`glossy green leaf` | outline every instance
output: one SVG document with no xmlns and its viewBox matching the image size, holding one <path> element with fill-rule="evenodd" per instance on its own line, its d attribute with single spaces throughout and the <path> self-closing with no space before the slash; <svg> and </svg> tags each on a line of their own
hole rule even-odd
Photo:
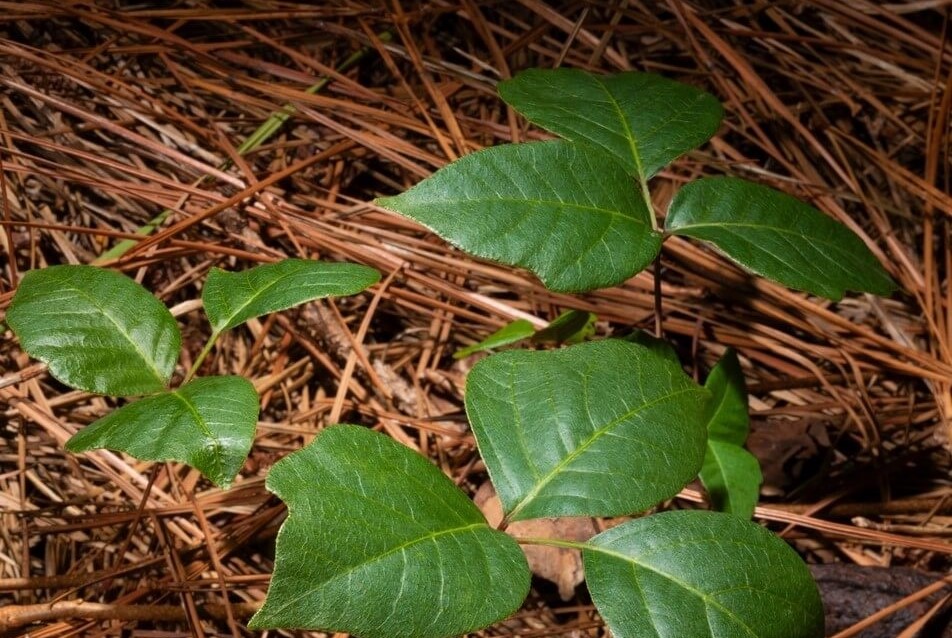
<svg viewBox="0 0 952 638">
<path fill-rule="evenodd" d="M 259 402 L 254 386 L 246 379 L 236 376 L 212 376 L 195 380 L 175 390 L 144 398 L 114 411 L 81 430 L 67 442 L 66 448 L 74 453 L 103 448 L 122 451 L 142 460 L 183 462 L 197 469 L 218 486 L 227 487 L 232 483 L 250 451 L 257 421 Z"/>
<path fill-rule="evenodd" d="M 60 265 L 29 272 L 23 279 L 6 315 L 7 321 L 18 337 L 23 350 L 33 357 L 46 363 L 55 378 L 72 387 L 94 393 L 117 396 L 135 396 L 164 390 L 174 370 L 179 353 L 181 338 L 176 322 L 165 305 L 132 279 L 119 273 L 90 266 Z"/>
<path fill-rule="evenodd" d="M 595 324 L 598 315 L 589 312 L 571 309 L 562 313 L 547 326 L 536 332 L 531 339 L 536 343 L 558 343 L 570 344 L 581 343 L 595 334 Z"/>
<path fill-rule="evenodd" d="M 293 259 L 258 266 L 242 271 L 230 272 L 215 268 L 210 270 L 202 295 L 205 310 L 214 331 L 220 333 L 255 317 L 289 308 L 314 299 L 355 294 L 378 282 L 380 275 L 376 270 L 359 264 Z"/>
<path fill-rule="evenodd" d="M 376 200 L 379 205 L 420 222 L 450 243 L 474 255 L 531 270 L 549 289 L 566 293 L 618 285 L 647 266 L 659 251 L 661 234 L 652 230 L 649 210 L 619 163 L 595 149 L 562 141 L 504 145 L 469 154 L 443 168 L 401 195 Z"/>
<path fill-rule="evenodd" d="M 586 581 L 594 603 L 616 638 L 823 638 L 824 616 L 818 591 L 805 564 L 790 547 L 763 527 L 728 514 L 700 511 L 671 511 L 631 521 L 595 536 L 583 552 Z"/>
<path fill-rule="evenodd" d="M 763 480 L 758 460 L 743 447 L 749 432 L 748 402 L 744 376 L 736 353 L 729 348 L 709 375 L 705 385 L 711 392 L 712 398 L 709 410 L 707 451 L 699 476 L 707 491 L 715 509 L 733 514 L 748 519 L 752 516 L 758 500 L 760 486 Z"/>
<path fill-rule="evenodd" d="M 357 426 L 333 426 L 323 431 L 311 445 L 277 463 L 268 476 L 268 488 L 288 504 L 289 516 L 278 535 L 275 571 L 265 604 L 250 623 L 249 628 L 302 628 L 351 633 L 364 638 L 417 638 L 453 636 L 484 627 L 516 611 L 528 592 L 530 575 L 524 554 L 512 538 L 489 527 L 481 512 L 443 473 L 426 459 L 385 436 Z"/>
<path fill-rule="evenodd" d="M 458 350 L 453 355 L 453 359 L 463 359 L 475 353 L 490 350 L 519 342 L 532 336 L 535 332 L 534 326 L 529 320 L 519 319 L 509 323 L 479 342 Z"/>
<path fill-rule="evenodd" d="M 709 241 L 730 258 L 748 270 L 793 288 L 805 291 L 837 301 L 848 290 L 884 295 L 891 293 L 896 287 L 877 259 L 859 237 L 845 226 L 795 198 L 765 186 L 732 177 L 714 177 L 697 180 L 683 187 L 672 201 L 666 223 L 668 232 Z"/>
<path fill-rule="evenodd" d="M 636 329 L 630 333 L 622 337 L 623 340 L 639 345 L 653 351 L 660 356 L 666 358 L 676 365 L 681 366 L 680 359 L 672 344 L 665 340 L 657 337 L 644 330 Z"/>
<path fill-rule="evenodd" d="M 677 493 L 700 469 L 705 447 L 705 413 L 708 393 L 684 374 L 679 366 L 641 346 L 618 340 L 602 340 L 551 351 L 515 351 L 496 354 L 478 363 L 469 374 L 466 386 L 466 411 L 491 478 L 510 520 L 562 516 L 613 516 L 641 511 Z"/>
<path fill-rule="evenodd" d="M 619 161 L 629 174 L 645 181 L 679 156 L 703 144 L 717 131 L 724 111 L 715 97 L 692 86 L 649 73 L 628 72 L 611 75 L 597 75 L 574 69 L 530 69 L 519 73 L 515 78 L 500 83 L 498 89 L 501 97 L 532 122 L 568 140 L 588 143 L 606 151 Z"/>
</svg>

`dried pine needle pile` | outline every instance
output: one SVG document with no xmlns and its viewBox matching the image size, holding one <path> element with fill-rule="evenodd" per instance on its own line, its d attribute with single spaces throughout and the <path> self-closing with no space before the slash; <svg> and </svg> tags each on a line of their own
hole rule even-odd
<svg viewBox="0 0 952 638">
<path fill-rule="evenodd" d="M 740 352 L 751 393 L 752 448 L 767 474 L 758 518 L 791 542 L 810 563 L 898 567 L 931 574 L 932 584 L 902 593 L 934 601 L 910 615 L 907 603 L 865 611 L 905 613 L 904 636 L 940 619 L 945 585 L 933 575 L 949 569 L 952 502 L 949 477 L 952 430 L 952 198 L 949 194 L 952 63 L 948 2 L 619 0 L 608 2 L 479 2 L 475 0 L 286 2 L 26 2 L 0 2 L 0 311 L 7 306 L 23 271 L 54 264 L 101 263 L 135 276 L 172 308 L 183 330 L 186 369 L 208 335 L 197 301 L 210 266 L 238 269 L 284 256 L 357 261 L 382 270 L 385 280 L 370 293 L 264 318 L 227 335 L 204 371 L 252 377 L 264 400 L 254 449 L 234 489 L 220 492 L 184 465 L 141 463 L 117 453 L 65 454 L 63 441 L 114 406 L 111 400 L 67 390 L 26 358 L 8 330 L 0 348 L 0 630 L 15 613 L 21 622 L 6 633 L 33 637 L 247 635 L 241 624 L 264 596 L 273 565 L 273 539 L 285 508 L 265 491 L 263 477 L 276 460 L 306 443 L 325 424 L 341 421 L 371 425 L 427 455 L 472 494 L 487 479 L 462 411 L 462 385 L 471 360 L 454 361 L 451 353 L 518 317 L 543 325 L 569 307 L 596 312 L 600 336 L 654 326 L 653 273 L 643 272 L 622 286 L 579 296 L 551 294 L 528 274 L 468 258 L 410 222 L 373 207 L 372 198 L 401 191 L 457 157 L 494 144 L 543 138 L 495 97 L 495 83 L 523 68 L 569 66 L 607 72 L 644 69 L 704 87 L 722 99 L 728 114 L 717 138 L 655 179 L 655 206 L 663 211 L 678 184 L 705 174 L 735 173 L 805 198 L 861 235 L 903 288 L 889 300 L 856 294 L 834 304 L 749 277 L 705 247 L 671 238 L 662 262 L 663 327 L 692 373 L 702 378 L 728 345 Z M 551 583 L 538 579 L 522 612 L 479 636 L 606 636 L 584 590 L 564 604 Z M 258 145 L 254 133 L 270 119 L 276 132 Z M 693 506 L 700 493 L 688 488 L 673 506 Z M 127 238 L 136 240 L 122 256 L 108 251 Z M 855 624 L 839 636 L 875 635 Z M 161 223 L 136 235 L 156 215 Z"/>
</svg>

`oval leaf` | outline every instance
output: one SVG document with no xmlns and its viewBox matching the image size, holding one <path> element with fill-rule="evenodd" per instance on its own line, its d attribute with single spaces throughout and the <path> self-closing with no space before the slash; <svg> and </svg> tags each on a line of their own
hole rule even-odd
<svg viewBox="0 0 952 638">
<path fill-rule="evenodd" d="M 531 321 L 519 319 L 509 323 L 479 342 L 456 351 L 453 355 L 454 360 L 465 358 L 477 352 L 489 350 L 518 342 L 530 337 L 536 332 Z"/>
<path fill-rule="evenodd" d="M 205 310 L 214 331 L 220 333 L 255 317 L 289 308 L 314 299 L 355 294 L 378 282 L 380 275 L 376 270 L 359 264 L 330 262 L 298 259 L 288 259 L 237 272 L 230 272 L 215 268 L 210 270 L 202 295 Z"/>
<path fill-rule="evenodd" d="M 55 378 L 74 388 L 94 393 L 116 396 L 135 396 L 164 390 L 174 370 L 180 349 L 181 339 L 177 324 L 165 305 L 132 279 L 119 273 L 90 266 L 62 265 L 29 272 L 23 279 L 7 312 L 7 321 L 20 340 L 21 346 L 29 355 L 46 363 Z"/>
<path fill-rule="evenodd" d="M 752 272 L 796 289 L 802 290 L 836 301 L 848 290 L 887 295 L 897 287 L 864 242 L 845 226 L 795 198 L 765 186 L 732 177 L 701 178 L 685 186 L 677 193 L 669 209 L 665 227 L 672 233 L 709 241 L 735 262 Z"/>
<path fill-rule="evenodd" d="M 595 75 L 578 69 L 529 69 L 518 74 L 515 78 L 500 83 L 498 89 L 501 97 L 530 121 L 568 140 L 585 142 L 605 150 L 621 162 L 627 172 L 643 182 L 682 154 L 703 144 L 718 130 L 723 114 L 723 108 L 715 97 L 692 86 L 649 73 L 628 72 L 611 75 Z"/>
<path fill-rule="evenodd" d="M 651 229 L 650 212 L 619 164 L 592 148 L 561 141 L 524 144 L 503 145 L 467 155 L 445 167 L 401 195 L 377 200 L 379 205 L 417 221 L 457 247 L 474 255 L 531 270 L 552 291 L 573 292 L 618 285 L 647 266 L 659 251 L 661 235 Z"/>
<path fill-rule="evenodd" d="M 796 553 L 780 539 L 754 523 L 721 513 L 698 511 L 672 511 L 631 521 L 595 536 L 583 552 L 586 580 L 592 599 L 615 638 L 822 638 L 824 629 L 824 616 L 819 594 L 807 568 Z"/>
<path fill-rule="evenodd" d="M 732 349 L 728 349 L 707 378 L 705 387 L 711 391 L 712 399 L 707 426 L 708 434 L 707 449 L 699 477 L 708 493 L 715 509 L 748 519 L 753 515 L 759 494 L 759 487 L 763 480 L 758 460 L 743 447 L 749 432 L 748 402 L 745 381 L 738 357 Z"/>
<path fill-rule="evenodd" d="M 258 416 L 259 402 L 254 386 L 244 378 L 236 376 L 215 376 L 197 379 L 176 390 L 145 398 L 118 409 L 81 430 L 67 442 L 66 448 L 74 453 L 103 448 L 122 451 L 142 460 L 157 461 L 181 461 L 193 467 L 219 486 L 228 488 L 242 466 L 251 448 Z"/>
<path fill-rule="evenodd" d="M 302 628 L 351 633 L 364 638 L 417 638 L 453 636 L 487 626 L 517 610 L 527 594 L 530 575 L 524 554 L 512 538 L 490 527 L 475 505 L 433 464 L 388 437 L 357 426 L 333 426 L 323 431 L 311 445 L 277 463 L 268 476 L 267 487 L 287 503 L 290 515 L 278 534 L 275 572 L 264 605 L 248 626 L 252 628 Z"/>
<path fill-rule="evenodd" d="M 466 408 L 482 457 L 510 520 L 562 516 L 615 516 L 641 511 L 675 494 L 699 472 L 705 449 L 705 415 L 707 392 L 687 377 L 676 363 L 644 347 L 617 340 L 603 340 L 552 351 L 513 351 L 490 356 L 474 366 L 466 382 Z"/>
</svg>

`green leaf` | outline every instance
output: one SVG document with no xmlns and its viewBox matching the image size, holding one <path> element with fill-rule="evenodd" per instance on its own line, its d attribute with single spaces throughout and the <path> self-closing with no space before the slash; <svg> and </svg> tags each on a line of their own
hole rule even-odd
<svg viewBox="0 0 952 638">
<path fill-rule="evenodd" d="M 23 279 L 6 315 L 9 324 L 20 340 L 21 348 L 31 356 L 46 363 L 55 378 L 74 388 L 94 393 L 117 396 L 135 396 L 164 390 L 174 370 L 180 349 L 181 337 L 175 320 L 163 304 L 138 283 L 119 273 L 90 266 L 62 265 L 29 272 Z"/>
<path fill-rule="evenodd" d="M 581 343 L 595 334 L 595 324 L 598 315 L 589 312 L 571 309 L 562 313 L 546 327 L 536 332 L 531 339 L 535 343 L 563 343 L 570 344 Z"/>
<path fill-rule="evenodd" d="M 748 519 L 752 516 L 758 500 L 760 485 L 763 479 L 758 460 L 743 447 L 749 432 L 748 401 L 744 377 L 737 355 L 732 349 L 728 349 L 708 377 L 705 386 L 713 394 L 709 412 L 707 450 L 699 476 L 709 495 L 715 509 L 733 514 Z"/>
<path fill-rule="evenodd" d="M 691 86 L 650 73 L 625 72 L 614 75 L 597 75 L 574 69 L 530 69 L 519 73 L 515 78 L 500 83 L 498 89 L 501 97 L 530 121 L 568 140 L 587 143 L 603 149 L 619 160 L 629 174 L 644 182 L 682 154 L 703 144 L 717 131 L 724 111 L 715 97 Z"/>
<path fill-rule="evenodd" d="M 765 186 L 732 177 L 702 178 L 685 186 L 677 193 L 669 209 L 666 225 L 668 232 L 709 241 L 735 262 L 752 272 L 796 289 L 802 290 L 836 301 L 848 290 L 887 295 L 897 287 L 864 242 L 845 226 L 795 198 Z"/>
<path fill-rule="evenodd" d="M 640 346 L 618 340 L 602 340 L 551 351 L 513 351 L 494 355 L 478 363 L 467 376 L 466 409 L 483 459 L 510 520 L 563 516 L 608 516 L 628 514 L 643 510 L 677 493 L 699 471 L 705 450 L 705 412 L 708 393 L 686 376 L 678 365 Z"/>
<path fill-rule="evenodd" d="M 618 285 L 647 266 L 660 250 L 661 235 L 651 228 L 651 214 L 620 165 L 595 149 L 562 141 L 553 141 L 499 146 L 468 155 L 443 168 L 401 195 L 376 200 L 381 206 L 419 222 L 455 246 L 477 256 L 531 270 L 551 291 L 574 292 Z"/>
<path fill-rule="evenodd" d="M 79 452 L 102 448 L 122 451 L 142 460 L 183 462 L 197 469 L 217 485 L 228 488 L 241 468 L 251 448 L 258 416 L 259 400 L 253 385 L 246 379 L 236 376 L 212 376 L 195 380 L 175 390 L 142 399 L 116 410 L 79 431 L 65 444 L 68 451 Z"/>
<path fill-rule="evenodd" d="M 519 319 L 509 323 L 479 342 L 458 350 L 453 355 L 453 359 L 463 359 L 477 352 L 489 350 L 518 342 L 532 336 L 535 331 L 532 323 L 524 319 Z"/>
<path fill-rule="evenodd" d="M 302 628 L 350 633 L 365 638 L 416 638 L 453 636 L 484 627 L 509 615 L 520 606 L 528 591 L 530 575 L 524 554 L 512 538 L 489 527 L 481 512 L 444 474 L 427 460 L 384 435 L 356 426 L 333 426 L 324 430 L 311 445 L 277 463 L 268 476 L 267 487 L 288 504 L 289 516 L 278 534 L 276 564 L 266 602 L 248 626 L 252 628 Z"/>
<path fill-rule="evenodd" d="M 583 552 L 586 580 L 592 599 L 615 638 L 822 638 L 824 629 L 824 616 L 819 594 L 808 570 L 797 554 L 779 538 L 756 524 L 726 514 L 701 511 L 671 511 L 631 521 L 595 536 Z"/>
<path fill-rule="evenodd" d="M 635 329 L 630 333 L 622 337 L 623 340 L 636 344 L 648 349 L 680 366 L 681 362 L 675 349 L 668 341 L 659 338 L 641 329 Z"/>
<path fill-rule="evenodd" d="M 355 294 L 378 282 L 380 275 L 376 270 L 359 264 L 315 261 L 299 259 L 288 259 L 237 272 L 229 272 L 216 268 L 210 270 L 202 295 L 205 310 L 215 332 L 220 333 L 255 317 L 289 308 L 314 299 Z"/>
</svg>

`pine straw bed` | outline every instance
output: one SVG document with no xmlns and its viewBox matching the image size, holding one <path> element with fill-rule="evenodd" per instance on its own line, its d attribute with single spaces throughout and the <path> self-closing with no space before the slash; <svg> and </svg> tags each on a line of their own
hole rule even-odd
<svg viewBox="0 0 952 638">
<path fill-rule="evenodd" d="M 379 268 L 386 278 L 372 293 L 266 318 L 227 336 L 204 372 L 244 374 L 254 379 L 264 401 L 255 448 L 235 488 L 222 492 L 183 465 L 148 465 L 108 451 L 76 457 L 63 453 L 64 439 L 111 407 L 111 400 L 70 391 L 46 376 L 21 353 L 8 331 L 0 348 L 0 606 L 67 601 L 60 616 L 42 607 L 29 635 L 244 635 L 241 622 L 266 592 L 283 506 L 265 491 L 262 478 L 275 460 L 307 443 L 323 425 L 343 420 L 375 427 L 429 456 L 468 491 L 487 479 L 462 413 L 461 391 L 468 362 L 453 362 L 452 352 L 520 316 L 542 325 L 568 307 L 597 312 L 601 336 L 654 326 L 653 278 L 649 271 L 616 288 L 579 296 L 551 294 L 527 274 L 467 258 L 413 224 L 373 207 L 372 198 L 402 190 L 456 157 L 493 144 L 542 137 L 496 99 L 493 83 L 524 67 L 566 65 L 609 72 L 627 69 L 655 71 L 705 87 L 724 100 L 728 116 L 717 138 L 654 180 L 656 206 L 663 211 L 677 184 L 701 175 L 729 172 L 770 184 L 813 202 L 863 236 L 902 287 L 890 300 L 853 295 L 837 305 L 750 278 L 710 250 L 675 238 L 667 242 L 663 262 L 663 327 L 693 374 L 703 377 L 728 345 L 739 350 L 750 387 L 755 449 L 768 473 L 759 519 L 781 533 L 811 562 L 907 566 L 935 572 L 949 569 L 951 508 L 947 442 L 952 414 L 949 113 L 952 100 L 952 48 L 945 38 L 949 7 L 942 0 L 901 3 L 660 1 L 570 2 L 404 1 L 127 3 L 0 2 L 0 156 L 6 201 L 0 238 L 0 308 L 5 308 L 23 271 L 57 263 L 89 263 L 166 208 L 174 211 L 159 229 L 111 264 L 140 279 L 174 309 L 183 327 L 186 369 L 201 346 L 206 329 L 196 301 L 209 266 L 238 268 L 287 255 L 358 261 Z M 564 604 L 541 579 L 520 614 L 479 636 L 604 636 L 604 629 L 584 593 Z M 244 157 L 236 149 L 261 123 L 287 103 L 296 111 L 278 134 Z M 700 492 L 688 488 L 672 506 L 693 506 Z M 75 619 L 75 600 L 99 604 Z M 305 91 L 326 76 L 333 80 L 319 92 Z M 347 72 L 334 69 L 363 49 Z"/>
</svg>

